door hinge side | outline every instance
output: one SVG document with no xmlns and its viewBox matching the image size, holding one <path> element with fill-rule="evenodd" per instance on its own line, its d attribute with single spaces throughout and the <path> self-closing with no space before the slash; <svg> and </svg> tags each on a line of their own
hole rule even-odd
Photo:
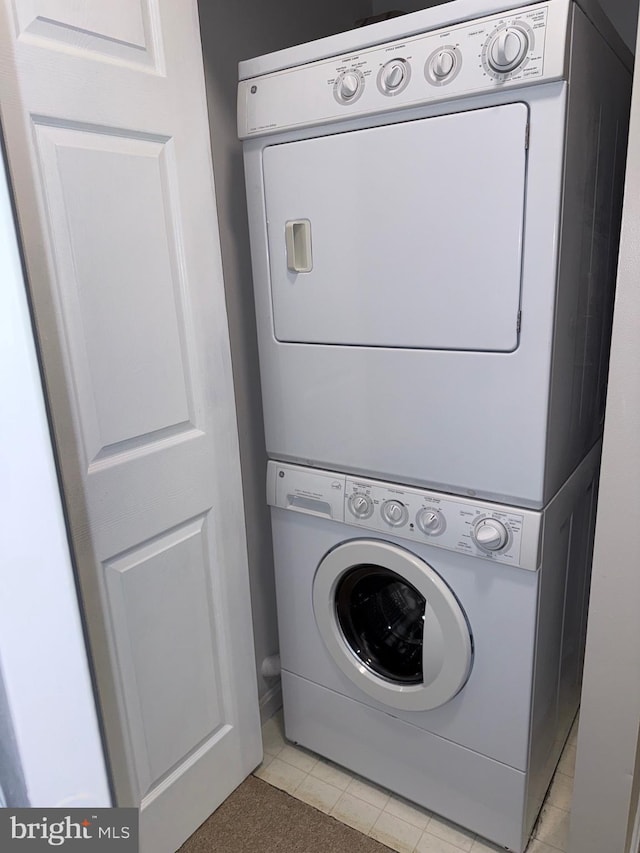
<svg viewBox="0 0 640 853">
<path fill-rule="evenodd" d="M 525 150 L 529 150 L 530 132 L 530 125 L 531 124 L 527 123 L 525 131 Z"/>
<path fill-rule="evenodd" d="M 521 328 L 521 320 L 522 312 L 518 310 L 516 328 L 517 334 L 520 334 Z"/>
</svg>

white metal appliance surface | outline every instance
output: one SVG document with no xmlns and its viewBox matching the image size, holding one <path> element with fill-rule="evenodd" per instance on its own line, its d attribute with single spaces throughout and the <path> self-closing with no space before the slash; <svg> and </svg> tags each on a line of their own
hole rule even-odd
<svg viewBox="0 0 640 853">
<path fill-rule="evenodd" d="M 601 433 L 630 79 L 622 49 L 601 34 L 580 7 L 566 0 L 514 6 L 460 0 L 373 27 L 370 35 L 346 34 L 241 64 L 238 100 L 239 131 L 244 143 L 267 447 L 272 458 L 388 479 L 533 508 L 544 507 Z"/>
<path fill-rule="evenodd" d="M 542 513 L 275 462 L 268 466 L 268 497 L 272 512 L 286 736 L 290 739 L 507 848 L 523 853 L 578 704 L 599 453 L 598 444 Z"/>
</svg>

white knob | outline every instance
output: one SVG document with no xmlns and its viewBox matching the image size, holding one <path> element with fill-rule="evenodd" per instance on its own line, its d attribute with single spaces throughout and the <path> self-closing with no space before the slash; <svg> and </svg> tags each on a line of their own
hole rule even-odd
<svg viewBox="0 0 640 853">
<path fill-rule="evenodd" d="M 427 535 L 434 535 L 440 533 L 444 529 L 445 523 L 444 516 L 438 511 L 423 509 L 418 514 L 416 519 L 417 525 L 421 531 Z"/>
<path fill-rule="evenodd" d="M 511 72 L 523 62 L 529 48 L 529 41 L 527 33 L 519 27 L 511 26 L 503 29 L 493 38 L 489 51 L 489 63 L 494 70 L 501 73 Z"/>
<path fill-rule="evenodd" d="M 432 73 L 438 78 L 442 79 L 448 76 L 453 71 L 455 64 L 455 56 L 450 50 L 442 50 L 434 58 L 432 62 Z"/>
<path fill-rule="evenodd" d="M 373 508 L 373 504 L 370 497 L 359 493 L 355 493 L 350 498 L 348 504 L 350 511 L 358 518 L 367 518 L 372 514 Z"/>
<path fill-rule="evenodd" d="M 389 500 L 384 503 L 382 510 L 382 514 L 385 521 L 393 527 L 401 526 L 406 523 L 408 516 L 408 512 L 405 506 L 400 501 L 394 500 Z"/>
<path fill-rule="evenodd" d="M 494 552 L 502 549 L 508 544 L 509 536 L 507 529 L 503 523 L 495 519 L 484 519 L 476 524 L 472 532 L 473 539 L 478 546 L 484 550 Z"/>
<path fill-rule="evenodd" d="M 354 74 L 349 73 L 345 74 L 340 83 L 340 95 L 346 100 L 353 98 L 358 91 L 360 86 L 360 80 L 358 76 Z"/>
<path fill-rule="evenodd" d="M 388 89 L 394 89 L 401 85 L 404 79 L 405 73 L 404 68 L 399 63 L 393 64 L 386 70 L 384 80 L 385 84 Z"/>
</svg>

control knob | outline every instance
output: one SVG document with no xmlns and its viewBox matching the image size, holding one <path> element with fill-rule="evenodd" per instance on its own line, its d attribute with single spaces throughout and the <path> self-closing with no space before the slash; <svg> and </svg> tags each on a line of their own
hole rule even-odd
<svg viewBox="0 0 640 853">
<path fill-rule="evenodd" d="M 493 35 L 489 43 L 487 53 L 487 60 L 492 70 L 500 74 L 506 74 L 512 72 L 522 64 L 526 57 L 530 47 L 529 35 L 523 27 L 515 24 L 503 28 Z"/>
<path fill-rule="evenodd" d="M 501 522 L 492 518 L 485 518 L 475 524 L 471 533 L 472 538 L 476 545 L 483 550 L 490 552 L 497 552 L 504 549 L 507 545 L 509 541 L 509 534 L 505 525 Z"/>
<path fill-rule="evenodd" d="M 403 91 L 409 81 L 410 75 L 410 68 L 406 60 L 401 58 L 397 58 L 389 61 L 380 70 L 378 80 L 378 86 L 381 92 L 386 95 L 395 95 Z"/>
<path fill-rule="evenodd" d="M 416 522 L 418 527 L 424 534 L 432 536 L 442 533 L 445 527 L 445 519 L 441 512 L 437 510 L 425 509 L 421 509 L 416 518 Z"/>
<path fill-rule="evenodd" d="M 455 67 L 456 63 L 456 57 L 454 51 L 447 49 L 443 49 L 436 54 L 432 59 L 430 64 L 430 68 L 434 76 L 438 79 L 443 80 L 451 74 Z"/>
<path fill-rule="evenodd" d="M 361 79 L 356 73 L 346 72 L 339 80 L 337 88 L 337 93 L 342 101 L 349 101 L 353 100 L 360 90 L 362 84 Z"/>
<path fill-rule="evenodd" d="M 371 498 L 367 495 L 360 493 L 353 493 L 348 500 L 348 506 L 350 511 L 356 518 L 365 519 L 371 516 L 373 512 L 373 503 Z"/>
<path fill-rule="evenodd" d="M 385 69 L 384 78 L 385 85 L 389 89 L 396 89 L 403 81 L 405 72 L 401 63 L 397 62 L 393 62 Z"/>
<path fill-rule="evenodd" d="M 383 504 L 381 512 L 383 518 L 387 523 L 393 527 L 398 527 L 404 525 L 408 518 L 408 510 L 399 500 L 388 500 Z"/>
</svg>

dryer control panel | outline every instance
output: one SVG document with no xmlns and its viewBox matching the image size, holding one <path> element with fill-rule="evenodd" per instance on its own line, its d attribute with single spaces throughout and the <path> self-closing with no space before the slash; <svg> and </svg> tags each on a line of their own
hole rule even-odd
<svg viewBox="0 0 640 853">
<path fill-rule="evenodd" d="M 323 60 L 312 62 L 239 82 L 238 95 L 238 133 L 242 138 L 417 106 L 536 83 L 563 79 L 567 72 L 569 4 L 566 0 L 553 0 L 430 31 Z"/>
<path fill-rule="evenodd" d="M 386 483 L 375 480 L 269 461 L 267 479 L 268 501 L 269 505 L 349 524 L 364 529 L 522 568 L 535 571 L 539 564 L 539 544 L 543 512 L 476 501 L 438 492 Z"/>
</svg>

